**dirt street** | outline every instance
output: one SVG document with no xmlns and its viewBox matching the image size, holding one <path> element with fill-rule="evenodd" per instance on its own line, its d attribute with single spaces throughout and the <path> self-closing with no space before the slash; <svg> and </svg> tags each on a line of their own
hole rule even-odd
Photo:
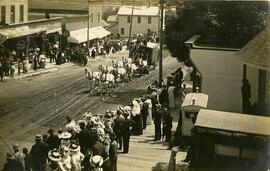
<svg viewBox="0 0 270 171">
<path fill-rule="evenodd" d="M 8 150 L 7 145 L 11 148 L 13 143 L 17 142 L 23 146 L 30 148 L 34 140 L 34 135 L 38 133 L 45 133 L 50 128 L 54 128 L 56 129 L 63 126 L 65 121 L 65 116 L 71 116 L 76 119 L 79 119 L 86 111 L 90 111 L 93 113 L 99 113 L 103 114 L 107 109 L 115 109 L 119 105 L 125 105 L 134 97 L 140 96 L 148 85 L 155 80 L 158 79 L 158 69 L 151 71 L 149 75 L 146 75 L 142 78 L 138 78 L 129 83 L 124 84 L 124 86 L 116 89 L 116 97 L 104 97 L 89 95 L 88 89 L 89 83 L 84 74 L 84 67 L 74 65 L 59 69 L 57 71 L 41 75 L 19 79 L 10 79 L 0 83 L 0 155 L 1 167 L 3 163 L 5 154 Z M 124 51 L 119 53 L 108 56 L 104 58 L 100 57 L 90 61 L 89 67 L 96 71 L 99 64 L 111 64 L 112 59 L 121 59 L 122 56 L 126 56 L 128 52 Z M 170 72 L 180 67 L 181 65 L 175 58 L 167 57 L 164 61 L 164 77 Z"/>
</svg>

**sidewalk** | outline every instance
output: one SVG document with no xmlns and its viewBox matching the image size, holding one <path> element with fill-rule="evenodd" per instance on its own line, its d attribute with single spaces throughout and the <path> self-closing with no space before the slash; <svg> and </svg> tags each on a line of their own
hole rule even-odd
<svg viewBox="0 0 270 171">
<path fill-rule="evenodd" d="M 45 68 L 37 69 L 38 70 L 34 70 L 28 66 L 30 66 L 30 64 L 27 65 L 28 72 L 23 74 L 22 69 L 20 74 L 18 74 L 18 68 L 15 69 L 15 72 L 13 77 L 9 76 L 5 76 L 4 79 L 4 80 L 11 79 L 17 79 L 29 77 L 47 73 L 56 71 L 64 67 L 75 65 L 77 65 L 71 62 L 70 62 L 59 65 L 57 65 L 54 63 L 50 63 L 48 58 L 46 61 Z"/>
</svg>

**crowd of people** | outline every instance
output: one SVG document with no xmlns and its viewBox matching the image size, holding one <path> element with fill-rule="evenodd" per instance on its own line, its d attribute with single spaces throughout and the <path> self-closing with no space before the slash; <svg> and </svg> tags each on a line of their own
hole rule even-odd
<svg viewBox="0 0 270 171">
<path fill-rule="evenodd" d="M 147 91 L 141 97 L 135 98 L 126 106 L 120 106 L 115 110 L 107 110 L 105 114 L 93 114 L 89 112 L 84 113 L 80 119 L 76 121 L 70 117 L 66 116 L 66 122 L 64 127 L 57 130 L 50 129 L 43 135 L 40 134 L 35 136 L 35 142 L 29 151 L 25 147 L 21 149 L 20 144 L 14 144 L 12 153 L 7 153 L 6 157 L 7 161 L 4 166 L 3 171 L 17 170 L 15 171 L 30 170 L 38 171 L 53 170 L 78 171 L 83 170 L 88 171 L 101 169 L 111 171 L 117 171 L 117 158 L 119 152 L 125 153 L 129 153 L 129 141 L 131 135 L 136 136 L 142 135 L 147 126 L 153 123 L 155 128 L 153 141 L 158 141 L 163 140 L 171 144 L 172 117 L 170 113 L 170 109 L 174 101 L 170 100 L 170 87 L 175 87 L 175 76 L 173 80 L 168 79 L 168 82 L 161 85 L 156 81 L 148 87 Z"/>
<path fill-rule="evenodd" d="M 115 53 L 122 50 L 123 46 L 123 40 L 112 40 L 111 38 L 107 38 L 104 40 L 98 40 L 94 43 L 93 43 L 89 49 L 88 48 L 86 43 L 78 44 L 70 44 L 70 47 L 61 48 L 59 42 L 49 43 L 42 49 L 37 46 L 29 48 L 28 53 L 24 50 L 20 50 L 16 49 L 12 50 L 4 49 L 0 54 L 0 77 L 2 82 L 5 76 L 13 77 L 17 69 L 17 74 L 23 73 L 27 73 L 31 69 L 35 70 L 42 69 L 46 67 L 46 59 L 48 59 L 50 63 L 53 63 L 57 65 L 60 65 L 64 63 L 71 62 L 75 63 L 81 66 L 85 66 L 90 58 L 94 58 L 99 55 L 105 56 L 111 53 Z"/>
</svg>

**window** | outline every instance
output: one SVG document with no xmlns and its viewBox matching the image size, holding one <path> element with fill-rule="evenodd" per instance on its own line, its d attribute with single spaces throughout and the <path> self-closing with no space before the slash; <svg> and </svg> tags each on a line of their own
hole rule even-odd
<svg viewBox="0 0 270 171">
<path fill-rule="evenodd" d="M 10 23 L 15 23 L 15 5 L 11 5 L 10 10 Z"/>
<path fill-rule="evenodd" d="M 127 23 L 130 23 L 131 21 L 131 17 L 129 16 L 127 16 Z"/>
<path fill-rule="evenodd" d="M 91 18 L 91 23 L 95 22 L 94 21 L 94 14 L 92 12 L 90 16 Z"/>
<path fill-rule="evenodd" d="M 98 22 L 100 22 L 100 13 L 98 13 Z"/>
<path fill-rule="evenodd" d="M 148 17 L 148 24 L 151 24 L 151 17 Z"/>
<path fill-rule="evenodd" d="M 1 6 L 1 21 L 2 23 L 6 23 L 6 6 Z"/>
<path fill-rule="evenodd" d="M 24 20 L 24 5 L 20 5 L 20 22 L 23 22 Z"/>
<path fill-rule="evenodd" d="M 121 28 L 121 33 L 123 36 L 124 32 L 124 28 Z"/>
<path fill-rule="evenodd" d="M 138 23 L 141 23 L 141 18 L 142 17 L 138 16 Z"/>
</svg>

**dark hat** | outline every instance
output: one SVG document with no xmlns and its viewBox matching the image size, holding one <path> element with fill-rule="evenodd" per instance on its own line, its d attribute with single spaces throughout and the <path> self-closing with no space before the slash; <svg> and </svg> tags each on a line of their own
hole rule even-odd
<svg viewBox="0 0 270 171">
<path fill-rule="evenodd" d="M 6 156 L 7 159 L 13 159 L 14 157 L 11 153 L 7 153 Z"/>
<path fill-rule="evenodd" d="M 46 132 L 49 134 L 50 134 L 54 133 L 54 129 L 50 129 Z"/>
</svg>

